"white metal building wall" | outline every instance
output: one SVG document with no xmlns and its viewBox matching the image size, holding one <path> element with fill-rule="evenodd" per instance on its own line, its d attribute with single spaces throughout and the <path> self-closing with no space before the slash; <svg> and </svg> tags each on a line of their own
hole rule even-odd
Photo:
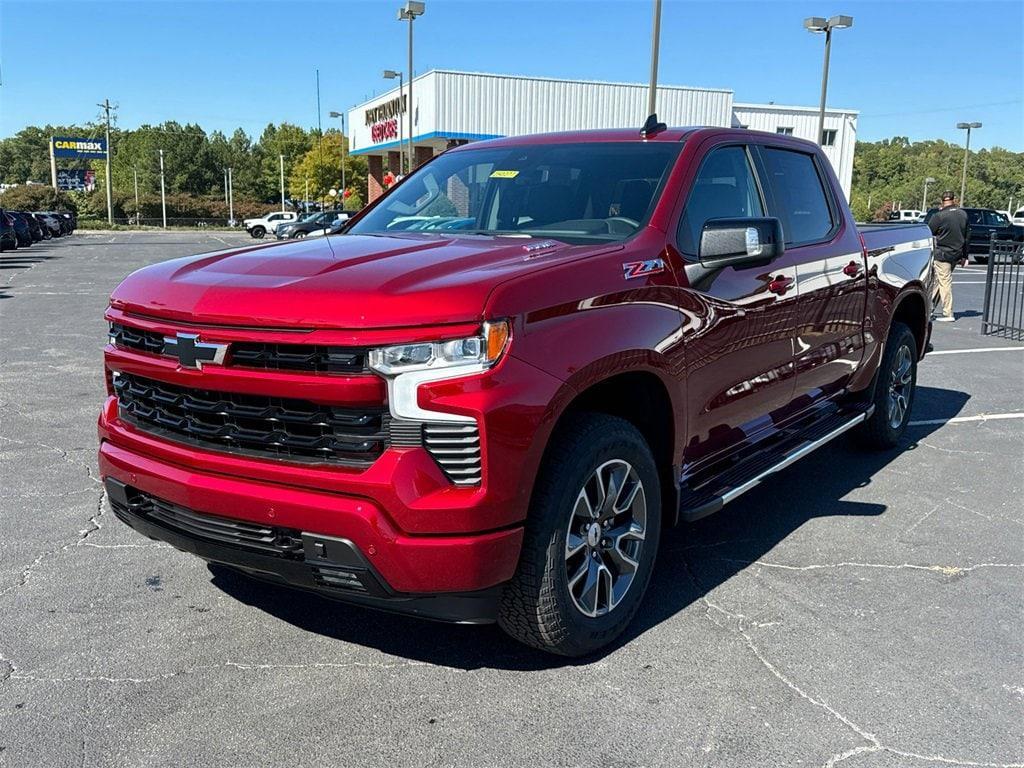
<svg viewBox="0 0 1024 768">
<path fill-rule="evenodd" d="M 735 103 L 733 107 L 733 126 L 774 133 L 781 127 L 793 128 L 793 136 L 817 142 L 818 108 L 763 104 Z M 825 129 L 837 130 L 835 145 L 822 148 L 834 168 L 845 194 L 849 197 L 851 187 L 858 111 L 827 109 L 825 116 Z"/>
<path fill-rule="evenodd" d="M 521 135 L 546 132 L 604 128 L 641 127 L 646 117 L 647 87 L 640 84 L 610 83 L 444 71 L 436 71 L 437 130 L 471 134 L 500 135 Z M 732 92 L 725 90 L 668 86 L 657 89 L 658 118 L 671 125 L 712 125 L 727 126 L 731 124 Z"/>
</svg>

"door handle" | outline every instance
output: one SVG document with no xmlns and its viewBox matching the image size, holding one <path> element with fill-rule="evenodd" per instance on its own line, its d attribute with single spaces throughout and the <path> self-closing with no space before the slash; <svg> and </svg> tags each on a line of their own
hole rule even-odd
<svg viewBox="0 0 1024 768">
<path fill-rule="evenodd" d="M 793 278 L 782 275 L 778 275 L 768 284 L 768 288 L 771 292 L 782 296 L 794 282 Z"/>
<path fill-rule="evenodd" d="M 843 273 L 850 278 L 855 278 L 860 276 L 861 272 L 861 267 L 857 262 L 852 261 L 842 269 Z"/>
</svg>

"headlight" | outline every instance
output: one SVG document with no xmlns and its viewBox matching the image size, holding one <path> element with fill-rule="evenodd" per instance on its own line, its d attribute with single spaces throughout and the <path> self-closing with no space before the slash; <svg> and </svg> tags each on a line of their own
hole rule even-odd
<svg viewBox="0 0 1024 768">
<path fill-rule="evenodd" d="M 482 332 L 476 336 L 454 340 L 435 342 L 423 342 L 391 346 L 371 350 L 369 354 L 370 368 L 386 376 L 395 376 L 406 372 L 467 367 L 489 368 L 498 361 L 506 348 L 510 335 L 510 327 L 506 321 L 483 323 Z"/>
</svg>

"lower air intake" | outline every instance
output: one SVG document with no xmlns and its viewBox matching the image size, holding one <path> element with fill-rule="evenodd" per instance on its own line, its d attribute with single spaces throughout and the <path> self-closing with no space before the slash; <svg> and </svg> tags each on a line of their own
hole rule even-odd
<svg viewBox="0 0 1024 768">
<path fill-rule="evenodd" d="M 482 478 L 482 466 L 479 430 L 476 424 L 451 422 L 445 423 L 436 422 L 423 424 L 423 443 L 428 452 L 432 455 L 447 477 L 454 483 L 460 485 L 479 485 Z"/>
</svg>

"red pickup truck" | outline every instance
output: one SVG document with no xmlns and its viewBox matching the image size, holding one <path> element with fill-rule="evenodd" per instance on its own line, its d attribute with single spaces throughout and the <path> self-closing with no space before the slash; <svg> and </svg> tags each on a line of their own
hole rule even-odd
<svg viewBox="0 0 1024 768">
<path fill-rule="evenodd" d="M 644 131 L 618 130 L 518 137 L 476 143 L 439 154 L 354 218 L 341 235 L 314 240 L 242 247 L 154 264 L 127 277 L 111 296 L 105 368 L 108 395 L 99 419 L 99 465 L 114 513 L 141 533 L 238 571 L 358 604 L 456 622 L 494 622 L 525 643 L 560 654 L 583 655 L 612 641 L 633 618 L 645 593 L 664 528 L 706 516 L 792 462 L 854 427 L 869 446 L 892 447 L 903 434 L 913 402 L 916 372 L 929 340 L 931 235 L 925 225 L 856 226 L 828 162 L 818 146 L 786 136 L 719 128 L 671 129 L 650 122 Z"/>
</svg>

